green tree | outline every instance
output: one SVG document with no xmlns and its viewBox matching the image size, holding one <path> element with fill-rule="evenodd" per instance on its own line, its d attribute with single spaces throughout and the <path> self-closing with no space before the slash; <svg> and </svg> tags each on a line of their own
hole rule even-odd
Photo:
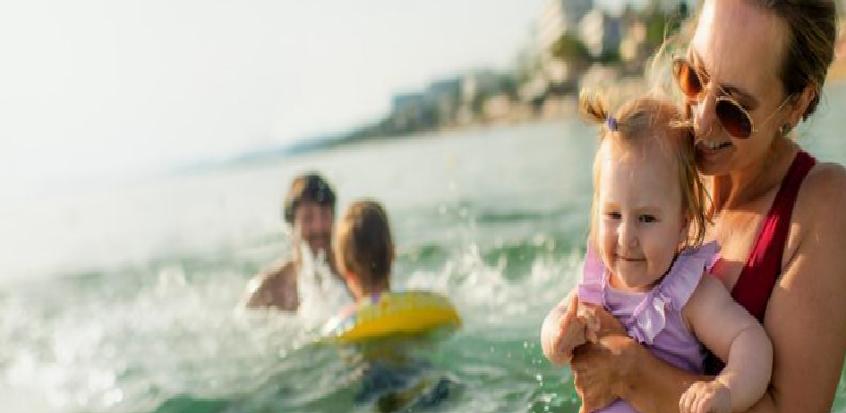
<svg viewBox="0 0 846 413">
<path fill-rule="evenodd" d="M 552 46 L 551 54 L 555 57 L 568 62 L 579 63 L 590 63 L 591 57 L 584 43 L 577 37 L 569 33 L 563 33 L 560 37 Z"/>
</svg>

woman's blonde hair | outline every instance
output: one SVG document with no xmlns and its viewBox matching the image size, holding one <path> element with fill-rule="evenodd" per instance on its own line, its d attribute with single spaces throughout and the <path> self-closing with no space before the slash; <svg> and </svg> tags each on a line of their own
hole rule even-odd
<svg viewBox="0 0 846 413">
<path fill-rule="evenodd" d="M 625 147 L 654 143 L 669 153 L 677 167 L 677 180 L 682 200 L 682 211 L 688 226 L 688 235 L 679 246 L 679 249 L 700 246 L 704 239 L 707 224 L 706 207 L 708 200 L 706 189 L 696 169 L 694 142 L 691 128 L 680 109 L 665 100 L 647 96 L 631 100 L 623 105 L 612 116 L 604 98 L 598 94 L 584 91 L 580 92 L 579 103 L 580 113 L 585 120 L 601 125 L 599 133 L 600 145 L 608 143 Z M 596 247 L 596 238 L 595 229 L 598 217 L 598 190 L 601 168 L 601 145 L 595 157 L 593 168 L 594 192 L 591 210 L 590 241 Z"/>
<path fill-rule="evenodd" d="M 787 29 L 787 36 L 783 51 L 773 50 L 782 55 L 782 61 L 778 71 L 778 75 L 787 96 L 797 96 L 807 87 L 811 86 L 814 95 L 802 116 L 804 121 L 814 113 L 819 103 L 829 69 L 835 57 L 835 50 L 838 37 L 838 19 L 837 6 L 835 0 L 747 0 L 752 4 L 774 15 L 783 21 Z M 685 53 L 698 26 L 700 16 L 706 1 L 700 1 L 693 15 L 681 24 L 681 29 L 675 33 L 665 33 L 665 39 L 652 58 L 652 63 L 646 67 L 646 76 L 654 86 L 665 88 L 672 87 L 666 82 L 672 78 L 667 71 L 671 66 L 670 61 L 680 53 Z"/>
</svg>

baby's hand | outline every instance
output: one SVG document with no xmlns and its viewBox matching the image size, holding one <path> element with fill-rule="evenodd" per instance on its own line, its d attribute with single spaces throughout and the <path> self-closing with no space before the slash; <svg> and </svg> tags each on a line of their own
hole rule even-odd
<svg viewBox="0 0 846 413">
<path fill-rule="evenodd" d="M 565 312 L 556 314 L 554 309 L 544 324 L 551 323 L 551 325 L 544 326 L 542 334 L 542 346 L 545 356 L 552 362 L 556 364 L 565 364 L 570 362 L 573 350 L 578 346 L 585 343 L 585 324 L 583 320 L 579 318 L 578 313 L 580 305 L 574 293 Z"/>
<path fill-rule="evenodd" d="M 731 413 L 731 397 L 729 389 L 720 382 L 716 380 L 693 383 L 680 398 L 679 407 L 681 413 Z"/>
<path fill-rule="evenodd" d="M 576 314 L 578 318 L 584 325 L 584 332 L 585 340 L 594 343 L 598 343 L 598 333 L 600 332 L 601 326 L 600 320 L 596 313 L 596 309 L 597 307 L 591 304 L 586 304 L 578 303 Z"/>
</svg>

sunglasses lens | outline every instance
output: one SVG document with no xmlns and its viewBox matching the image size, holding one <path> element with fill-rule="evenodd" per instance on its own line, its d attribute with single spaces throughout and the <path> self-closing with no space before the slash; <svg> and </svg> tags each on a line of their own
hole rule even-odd
<svg viewBox="0 0 846 413">
<path fill-rule="evenodd" d="M 752 125 L 751 120 L 747 114 L 735 103 L 729 100 L 717 100 L 715 109 L 716 114 L 726 132 L 737 138 L 747 138 L 751 135 L 752 129 Z"/>
<path fill-rule="evenodd" d="M 681 61 L 677 61 L 675 70 L 678 83 L 681 90 L 687 97 L 694 98 L 702 92 L 702 85 L 698 75 L 687 62 Z"/>
</svg>

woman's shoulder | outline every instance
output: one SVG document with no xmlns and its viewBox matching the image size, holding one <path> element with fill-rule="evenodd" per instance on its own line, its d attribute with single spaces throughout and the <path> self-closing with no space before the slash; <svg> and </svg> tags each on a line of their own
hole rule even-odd
<svg viewBox="0 0 846 413">
<path fill-rule="evenodd" d="M 785 251 L 784 263 L 789 262 L 803 244 L 803 240 L 810 236 L 820 239 L 838 238 L 842 242 L 846 243 L 846 221 L 840 217 L 846 205 L 846 168 L 839 163 L 819 162 L 811 169 L 802 184 L 798 194 L 792 218 L 792 226 Z"/>
<path fill-rule="evenodd" d="M 838 163 L 828 162 L 819 162 L 810 170 L 807 176 L 800 192 L 800 200 L 803 195 L 816 198 L 822 196 L 829 196 L 833 192 L 842 196 L 846 187 L 846 167 Z"/>
<path fill-rule="evenodd" d="M 842 211 L 846 200 L 846 169 L 842 164 L 823 162 L 816 164 L 809 172 L 801 186 L 796 202 L 794 213 L 794 222 L 801 224 L 812 224 L 822 221 L 842 221 L 830 212 Z"/>
</svg>

